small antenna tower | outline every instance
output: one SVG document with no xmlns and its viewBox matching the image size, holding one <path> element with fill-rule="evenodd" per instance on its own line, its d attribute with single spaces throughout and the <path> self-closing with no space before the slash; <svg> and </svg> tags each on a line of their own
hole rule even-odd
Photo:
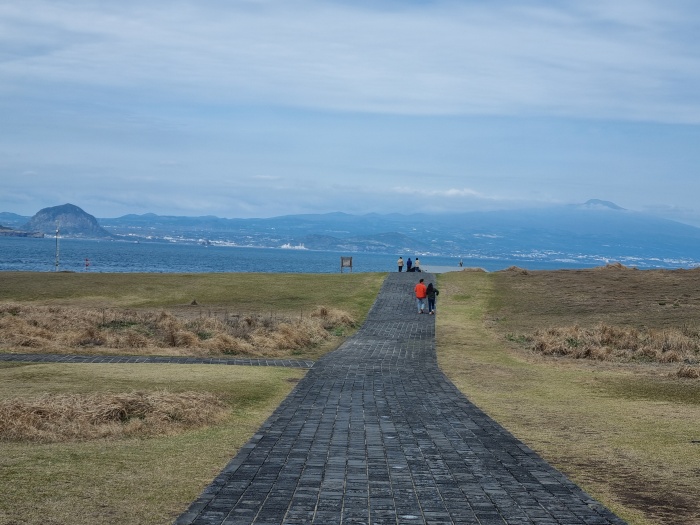
<svg viewBox="0 0 700 525">
<path fill-rule="evenodd" d="M 57 221 L 56 224 L 56 231 L 55 238 L 56 242 L 55 259 L 55 271 L 59 271 L 59 232 L 60 230 L 59 225 L 59 221 Z"/>
</svg>

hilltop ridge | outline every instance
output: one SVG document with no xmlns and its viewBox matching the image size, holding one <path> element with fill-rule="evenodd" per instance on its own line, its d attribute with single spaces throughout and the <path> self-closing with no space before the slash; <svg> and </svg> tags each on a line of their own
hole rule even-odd
<svg viewBox="0 0 700 525">
<path fill-rule="evenodd" d="M 61 235 L 73 237 L 96 238 L 107 238 L 112 236 L 109 232 L 99 225 L 97 219 L 77 206 L 68 203 L 58 206 L 45 208 L 36 213 L 23 227 L 24 230 L 40 232 L 44 234 L 54 234 L 58 228 Z"/>
</svg>

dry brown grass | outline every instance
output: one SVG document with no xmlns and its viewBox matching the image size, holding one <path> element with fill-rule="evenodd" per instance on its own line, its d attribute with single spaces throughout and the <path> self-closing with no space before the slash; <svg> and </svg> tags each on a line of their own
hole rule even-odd
<svg viewBox="0 0 700 525">
<path fill-rule="evenodd" d="M 578 359 L 593 359 L 603 361 L 676 363 L 695 364 L 700 363 L 700 334 L 698 330 L 686 327 L 661 329 L 650 329 L 625 326 L 614 326 L 602 323 L 590 328 L 584 328 L 577 325 L 565 327 L 538 329 L 531 335 L 510 337 L 512 339 L 527 341 L 529 348 L 544 355 L 572 357 Z"/>
<path fill-rule="evenodd" d="M 610 263 L 603 266 L 601 266 L 591 269 L 594 271 L 600 271 L 613 270 L 611 271 L 620 270 L 630 270 L 637 271 L 637 269 L 632 267 L 628 267 L 618 262 Z"/>
<path fill-rule="evenodd" d="M 499 272 L 507 272 L 520 275 L 529 275 L 529 271 L 520 267 L 513 265 L 509 267 L 502 270 L 499 270 Z"/>
<path fill-rule="evenodd" d="M 210 393 L 192 392 L 171 393 L 166 391 L 151 392 L 72 394 L 46 394 L 30 399 L 24 397 L 0 400 L 0 441 L 26 441 L 46 443 L 112 438 L 119 438 L 167 435 L 216 423 L 226 417 L 228 410 L 226 404 Z"/>
<path fill-rule="evenodd" d="M 242 355 L 256 357 L 281 357 L 322 343 L 335 335 L 343 335 L 345 330 L 355 326 L 355 319 L 344 311 L 319 306 L 306 316 L 293 317 L 272 315 L 231 315 L 226 311 L 206 314 L 200 310 L 193 315 L 192 310 L 101 309 L 58 306 L 46 306 L 6 303 L 0 305 L 0 344 L 11 350 L 60 353 L 70 352 L 111 353 L 117 351 L 144 354 L 213 355 Z"/>
<path fill-rule="evenodd" d="M 696 366 L 681 366 L 678 370 L 676 374 L 679 378 L 683 378 L 700 379 L 700 367 Z"/>
<path fill-rule="evenodd" d="M 525 274 L 514 272 L 498 272 L 493 275 L 494 283 L 501 297 L 492 304 L 493 315 L 489 323 L 507 338 L 521 343 L 541 354 L 607 361 L 671 364 L 680 363 L 671 372 L 680 377 L 693 378 L 693 366 L 700 362 L 700 272 L 693 270 L 638 270 L 616 263 L 588 270 L 537 271 Z"/>
</svg>

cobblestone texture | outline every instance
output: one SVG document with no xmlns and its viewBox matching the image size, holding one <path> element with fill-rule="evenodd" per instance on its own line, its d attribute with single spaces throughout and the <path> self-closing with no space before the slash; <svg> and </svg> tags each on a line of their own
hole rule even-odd
<svg viewBox="0 0 700 525">
<path fill-rule="evenodd" d="M 390 273 L 362 329 L 337 350 L 320 359 L 251 440 L 183 515 L 174 522 L 178 525 L 406 524 L 555 525 L 625 525 L 621 521 L 468 401 L 437 368 L 434 343 L 434 316 L 417 314 L 412 290 L 419 277 L 433 279 L 430 274 Z"/>
</svg>

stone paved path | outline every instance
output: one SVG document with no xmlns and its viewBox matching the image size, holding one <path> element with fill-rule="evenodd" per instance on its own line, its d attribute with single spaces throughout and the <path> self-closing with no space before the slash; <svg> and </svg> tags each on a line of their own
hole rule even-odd
<svg viewBox="0 0 700 525">
<path fill-rule="evenodd" d="M 587 525 L 624 524 L 468 401 L 437 368 L 434 344 L 434 316 L 417 314 L 411 290 L 419 277 L 434 278 L 428 274 L 392 274 L 387 278 L 363 328 L 336 351 L 320 359 L 251 440 L 184 514 L 175 521 L 177 525 L 251 524 L 262 525 L 321 524 L 374 524 Z"/>
</svg>

